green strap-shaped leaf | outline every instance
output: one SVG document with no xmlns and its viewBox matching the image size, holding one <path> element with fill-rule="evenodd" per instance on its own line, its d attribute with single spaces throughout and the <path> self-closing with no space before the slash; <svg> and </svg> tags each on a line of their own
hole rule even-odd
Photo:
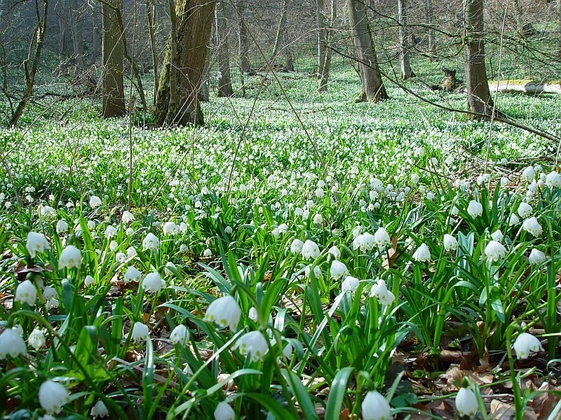
<svg viewBox="0 0 561 420">
<path fill-rule="evenodd" d="M 342 403 L 347 391 L 348 386 L 348 382 L 354 370 L 354 367 L 344 367 L 338 371 L 334 378 L 330 390 L 325 415 L 325 420 L 338 420 L 340 417 Z"/>
</svg>

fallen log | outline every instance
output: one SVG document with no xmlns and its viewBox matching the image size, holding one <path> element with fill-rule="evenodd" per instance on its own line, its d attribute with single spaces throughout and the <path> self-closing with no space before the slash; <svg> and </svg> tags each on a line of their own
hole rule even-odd
<svg viewBox="0 0 561 420">
<path fill-rule="evenodd" d="M 500 80 L 498 81 L 489 81 L 489 88 L 491 92 L 512 93 L 524 93 L 529 95 L 533 95 L 545 93 L 556 94 L 561 94 L 561 81 L 542 82 L 538 82 L 530 80 Z"/>
</svg>

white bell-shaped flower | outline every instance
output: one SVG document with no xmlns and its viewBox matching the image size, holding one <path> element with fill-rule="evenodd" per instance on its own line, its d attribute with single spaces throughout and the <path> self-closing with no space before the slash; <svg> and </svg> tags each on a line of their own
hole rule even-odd
<svg viewBox="0 0 561 420">
<path fill-rule="evenodd" d="M 250 354 L 251 360 L 255 362 L 256 361 L 261 361 L 268 351 L 268 346 L 266 341 L 263 335 L 260 331 L 251 331 L 241 336 L 236 342 L 232 349 L 234 350 L 239 349 L 240 353 L 244 355 Z"/>
<path fill-rule="evenodd" d="M 209 306 L 203 319 L 205 322 L 214 322 L 222 328 L 229 327 L 231 331 L 235 331 L 239 322 L 241 315 L 241 310 L 235 299 L 231 295 L 226 295 L 213 301 Z"/>
<path fill-rule="evenodd" d="M 362 419 L 365 420 L 391 420 L 391 408 L 387 400 L 383 395 L 376 391 L 368 391 L 363 400 L 361 405 Z"/>
<path fill-rule="evenodd" d="M 70 401 L 68 390 L 63 385 L 48 379 L 40 385 L 38 396 L 40 405 L 46 412 L 46 413 L 50 415 L 59 413 L 64 405 Z"/>
<path fill-rule="evenodd" d="M 26 248 L 32 258 L 36 257 L 36 253 L 42 252 L 50 246 L 46 238 L 43 234 L 34 232 L 29 232 L 27 236 Z"/>
<path fill-rule="evenodd" d="M 532 335 L 528 333 L 520 333 L 516 339 L 513 345 L 516 355 L 517 359 L 524 359 L 528 358 L 531 352 L 544 351 L 540 341 Z"/>
</svg>

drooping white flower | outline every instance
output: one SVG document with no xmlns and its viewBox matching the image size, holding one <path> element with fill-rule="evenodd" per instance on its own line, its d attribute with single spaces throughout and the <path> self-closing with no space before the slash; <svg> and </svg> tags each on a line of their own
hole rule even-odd
<svg viewBox="0 0 561 420">
<path fill-rule="evenodd" d="M 108 239 L 112 238 L 112 237 L 116 236 L 117 232 L 117 230 L 114 226 L 110 225 L 108 225 L 105 230 L 104 236 Z"/>
<path fill-rule="evenodd" d="M 520 217 L 524 219 L 530 217 L 533 211 L 533 210 L 532 206 L 525 202 L 521 202 L 518 208 L 517 212 Z"/>
<path fill-rule="evenodd" d="M 151 292 L 156 293 L 160 291 L 164 287 L 165 283 L 161 278 L 160 274 L 157 272 L 153 272 L 148 274 L 147 274 L 143 280 L 142 285 L 147 292 Z"/>
<path fill-rule="evenodd" d="M 174 235 L 179 233 L 179 227 L 176 223 L 172 221 L 167 221 L 163 226 L 163 231 L 164 235 Z"/>
<path fill-rule="evenodd" d="M 129 266 L 126 271 L 124 277 L 124 282 L 127 283 L 131 281 L 138 281 L 140 278 L 142 274 L 140 271 L 133 266 Z"/>
<path fill-rule="evenodd" d="M 7 327 L 0 335 L 0 360 L 5 359 L 8 355 L 12 357 L 16 357 L 20 355 L 27 355 L 27 348 L 25 343 L 23 339 L 17 331 L 13 329 Z"/>
<path fill-rule="evenodd" d="M 130 212 L 125 210 L 122 215 L 121 218 L 122 222 L 126 224 L 130 223 L 131 222 L 135 219 L 133 214 Z"/>
<path fill-rule="evenodd" d="M 189 337 L 189 332 L 188 328 L 184 325 L 182 324 L 178 324 L 171 333 L 169 339 L 175 344 L 179 344 L 183 346 L 184 346 L 188 343 Z"/>
<path fill-rule="evenodd" d="M 335 280 L 337 280 L 345 275 L 346 275 L 350 274 L 345 264 L 337 260 L 333 260 L 331 266 L 330 271 L 331 277 Z"/>
<path fill-rule="evenodd" d="M 46 341 L 45 335 L 42 331 L 38 329 L 35 329 L 29 334 L 28 339 L 28 344 L 36 350 L 38 350 L 45 345 Z"/>
<path fill-rule="evenodd" d="M 89 200 L 89 203 L 90 207 L 94 208 L 98 207 L 102 204 L 101 200 L 98 196 L 92 195 Z"/>
<path fill-rule="evenodd" d="M 363 400 L 361 405 L 362 419 L 365 420 L 389 420 L 392 418 L 391 413 L 391 408 L 387 400 L 383 395 L 376 391 L 368 391 Z"/>
<path fill-rule="evenodd" d="M 496 241 L 499 242 L 501 242 L 504 238 L 504 236 L 500 229 L 498 229 L 491 234 L 491 238 Z"/>
<path fill-rule="evenodd" d="M 251 331 L 241 336 L 236 342 L 232 349 L 235 350 L 239 348 L 240 354 L 245 355 L 250 354 L 251 359 L 253 362 L 262 360 L 265 355 L 268 351 L 268 346 L 266 341 L 263 335 L 260 331 Z"/>
<path fill-rule="evenodd" d="M 109 416 L 109 412 L 106 406 L 103 402 L 102 400 L 98 400 L 94 406 L 92 407 L 90 412 L 93 418 L 101 417 L 104 417 Z"/>
<path fill-rule="evenodd" d="M 531 352 L 544 351 L 540 341 L 532 335 L 528 333 L 520 333 L 516 339 L 513 345 L 516 355 L 517 359 L 527 359 Z"/>
<path fill-rule="evenodd" d="M 306 240 L 303 245 L 302 248 L 302 257 L 305 259 L 313 259 L 317 258 L 320 254 L 320 251 L 318 245 L 314 242 L 310 240 Z"/>
<path fill-rule="evenodd" d="M 395 300 L 395 296 L 392 292 L 387 289 L 387 285 L 383 279 L 378 279 L 375 285 L 371 288 L 370 292 L 370 296 L 378 298 L 379 303 L 383 306 L 388 306 L 392 304 Z"/>
<path fill-rule="evenodd" d="M 449 234 L 445 234 L 443 239 L 443 243 L 444 247 L 447 252 L 454 251 L 458 248 L 458 243 L 455 237 Z"/>
<path fill-rule="evenodd" d="M 42 252 L 49 247 L 49 243 L 43 234 L 34 232 L 29 232 L 27 236 L 26 248 L 32 258 L 34 258 L 38 252 Z"/>
<path fill-rule="evenodd" d="M 376 244 L 375 236 L 367 232 L 364 232 L 356 237 L 353 242 L 353 249 L 360 249 L 360 251 L 365 252 L 372 250 Z"/>
<path fill-rule="evenodd" d="M 345 292 L 349 292 L 354 293 L 357 289 L 359 285 L 359 280 L 356 278 L 352 276 L 347 276 L 343 282 L 342 283 L 342 291 Z"/>
<path fill-rule="evenodd" d="M 545 182 L 547 186 L 551 188 L 556 188 L 554 187 L 560 188 L 561 186 L 561 174 L 555 171 L 551 171 L 547 176 Z"/>
<path fill-rule="evenodd" d="M 430 260 L 431 259 L 430 250 L 426 244 L 422 243 L 413 254 L 413 258 L 415 261 L 422 262 L 426 262 Z"/>
<path fill-rule="evenodd" d="M 379 248 L 384 248 L 390 245 L 391 241 L 390 237 L 386 229 L 380 226 L 374 234 L 374 244 Z"/>
<path fill-rule="evenodd" d="M 329 247 L 328 254 L 329 254 L 336 260 L 340 259 L 341 253 L 339 249 L 337 246 L 333 245 L 330 249 Z"/>
<path fill-rule="evenodd" d="M 291 252 L 295 254 L 299 254 L 303 251 L 302 250 L 304 244 L 301 240 L 297 239 L 294 239 L 291 244 L 290 247 Z"/>
<path fill-rule="evenodd" d="M 229 327 L 231 331 L 235 331 L 239 322 L 241 315 L 241 310 L 235 299 L 231 295 L 226 295 L 213 301 L 209 306 L 203 319 L 203 321 L 210 322 L 215 322 L 220 328 Z"/>
<path fill-rule="evenodd" d="M 64 405 L 70 401 L 68 390 L 63 385 L 51 380 L 47 380 L 41 384 L 38 395 L 39 401 L 42 408 L 50 415 L 59 413 Z"/>
<path fill-rule="evenodd" d="M 478 409 L 478 404 L 477 399 L 474 393 L 471 389 L 466 387 L 462 387 L 458 392 L 455 399 L 455 404 L 457 413 L 461 417 L 467 417 L 471 418 L 477 413 Z"/>
<path fill-rule="evenodd" d="M 507 251 L 504 245 L 497 241 L 491 240 L 484 250 L 485 254 L 490 261 L 494 262 L 499 260 L 505 257 Z"/>
<path fill-rule="evenodd" d="M 133 326 L 132 331 L 131 339 L 134 341 L 139 341 L 145 339 L 149 336 L 149 330 L 148 326 L 143 323 L 139 322 L 135 322 Z"/>
<path fill-rule="evenodd" d="M 531 251 L 528 259 L 530 264 L 537 265 L 538 265 L 546 261 L 546 257 L 545 253 L 535 248 L 534 247 Z"/>
<path fill-rule="evenodd" d="M 59 257 L 59 269 L 66 268 L 70 269 L 71 268 L 80 268 L 82 262 L 82 258 L 81 251 L 73 245 L 69 245 L 65 248 L 64 248 Z"/>
<path fill-rule="evenodd" d="M 483 210 L 483 206 L 479 202 L 475 200 L 471 200 L 468 205 L 467 211 L 468 213 L 471 217 L 477 217 L 482 215 Z"/>
<path fill-rule="evenodd" d="M 214 412 L 214 419 L 217 420 L 235 420 L 235 413 L 232 407 L 225 401 L 221 401 L 217 406 Z"/>
<path fill-rule="evenodd" d="M 111 251 L 115 251 L 118 247 L 119 245 L 117 241 L 113 240 L 112 240 L 109 245 L 109 248 Z"/>
<path fill-rule="evenodd" d="M 528 232 L 534 236 L 537 237 L 541 235 L 543 231 L 543 230 L 536 217 L 532 217 L 525 220 L 522 225 L 522 229 Z"/>
<path fill-rule="evenodd" d="M 149 250 L 156 250 L 158 249 L 160 245 L 160 241 L 159 240 L 153 233 L 149 232 L 146 236 L 143 241 L 143 249 L 144 251 Z"/>
<path fill-rule="evenodd" d="M 34 284 L 30 280 L 26 280 L 21 282 L 16 289 L 14 300 L 22 303 L 26 303 L 30 306 L 34 306 L 37 298 L 37 290 Z"/>
<path fill-rule="evenodd" d="M 57 234 L 61 234 L 67 232 L 69 228 L 68 224 L 64 219 L 63 221 L 62 219 L 57 222 L 56 226 L 55 230 L 56 229 Z"/>
<path fill-rule="evenodd" d="M 519 224 L 520 222 L 520 221 L 517 215 L 513 213 L 512 213 L 509 218 L 509 226 L 515 226 Z"/>
<path fill-rule="evenodd" d="M 257 321 L 258 319 L 258 312 L 256 308 L 255 307 L 251 307 L 248 314 L 249 319 L 250 319 L 253 321 Z"/>
<path fill-rule="evenodd" d="M 87 287 L 93 284 L 95 280 L 92 275 L 87 275 L 84 279 L 84 286 Z"/>
<path fill-rule="evenodd" d="M 320 214 L 318 213 L 314 215 L 313 219 L 313 223 L 319 225 L 321 225 L 323 222 L 323 216 Z"/>
<path fill-rule="evenodd" d="M 317 265 L 312 268 L 314 269 L 312 270 L 311 269 L 311 265 L 307 265 L 309 266 L 306 266 L 304 271 L 304 275 L 306 278 L 310 277 L 311 273 L 313 271 L 314 277 L 317 279 L 321 277 L 322 273 L 320 268 Z"/>
<path fill-rule="evenodd" d="M 293 344 L 292 346 L 291 342 L 288 342 L 283 348 L 282 354 L 285 359 L 289 359 L 292 357 L 293 351 Z"/>
<path fill-rule="evenodd" d="M 532 182 L 534 180 L 535 176 L 535 171 L 533 167 L 531 166 L 527 166 L 523 171 L 521 175 L 522 180 L 524 180 L 528 182 Z"/>
<path fill-rule="evenodd" d="M 212 257 L 213 254 L 211 249 L 210 248 L 206 248 L 203 252 L 203 257 L 208 258 Z"/>
</svg>

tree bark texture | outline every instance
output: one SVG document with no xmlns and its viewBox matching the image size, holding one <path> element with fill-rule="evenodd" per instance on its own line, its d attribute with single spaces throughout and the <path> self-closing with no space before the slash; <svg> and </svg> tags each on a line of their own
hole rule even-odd
<svg viewBox="0 0 561 420">
<path fill-rule="evenodd" d="M 215 36 L 216 40 L 219 72 L 218 83 L 218 97 L 228 97 L 233 95 L 230 68 L 228 34 L 228 20 L 224 11 L 225 5 L 223 1 L 218 1 L 216 6 L 215 15 Z"/>
<path fill-rule="evenodd" d="M 408 79 L 412 77 L 412 73 L 410 63 L 410 58 L 408 37 L 407 24 L 407 4 L 406 0 L 398 0 L 398 10 L 399 30 L 400 52 L 400 61 L 401 75 L 403 79 Z"/>
<path fill-rule="evenodd" d="M 172 126 L 193 124 L 198 125 L 203 125 L 204 121 L 202 110 L 199 104 L 198 95 L 208 51 L 208 45 L 214 16 L 215 0 L 178 0 L 175 6 L 174 14 L 176 18 L 168 44 L 159 83 L 159 88 L 156 94 L 156 102 L 154 110 L 154 118 L 155 124 Z"/>
<path fill-rule="evenodd" d="M 377 60 L 376 53 L 369 28 L 369 24 L 364 0 L 348 0 L 348 5 L 353 34 L 353 40 L 357 62 L 362 83 L 362 90 L 361 101 L 377 102 L 388 98 L 387 93 L 382 81 Z"/>
<path fill-rule="evenodd" d="M 468 99 L 468 108 L 474 114 L 473 118 L 478 119 L 491 116 L 493 109 L 493 105 L 490 93 L 485 65 L 484 32 L 483 20 L 484 0 L 464 0 L 466 41 L 466 80 Z"/>
<path fill-rule="evenodd" d="M 124 91 L 123 74 L 124 46 L 122 40 L 122 34 L 119 23 L 120 0 L 106 0 L 102 5 L 102 62 L 103 66 L 102 73 L 102 116 L 105 118 L 124 116 L 126 113 Z"/>
</svg>

